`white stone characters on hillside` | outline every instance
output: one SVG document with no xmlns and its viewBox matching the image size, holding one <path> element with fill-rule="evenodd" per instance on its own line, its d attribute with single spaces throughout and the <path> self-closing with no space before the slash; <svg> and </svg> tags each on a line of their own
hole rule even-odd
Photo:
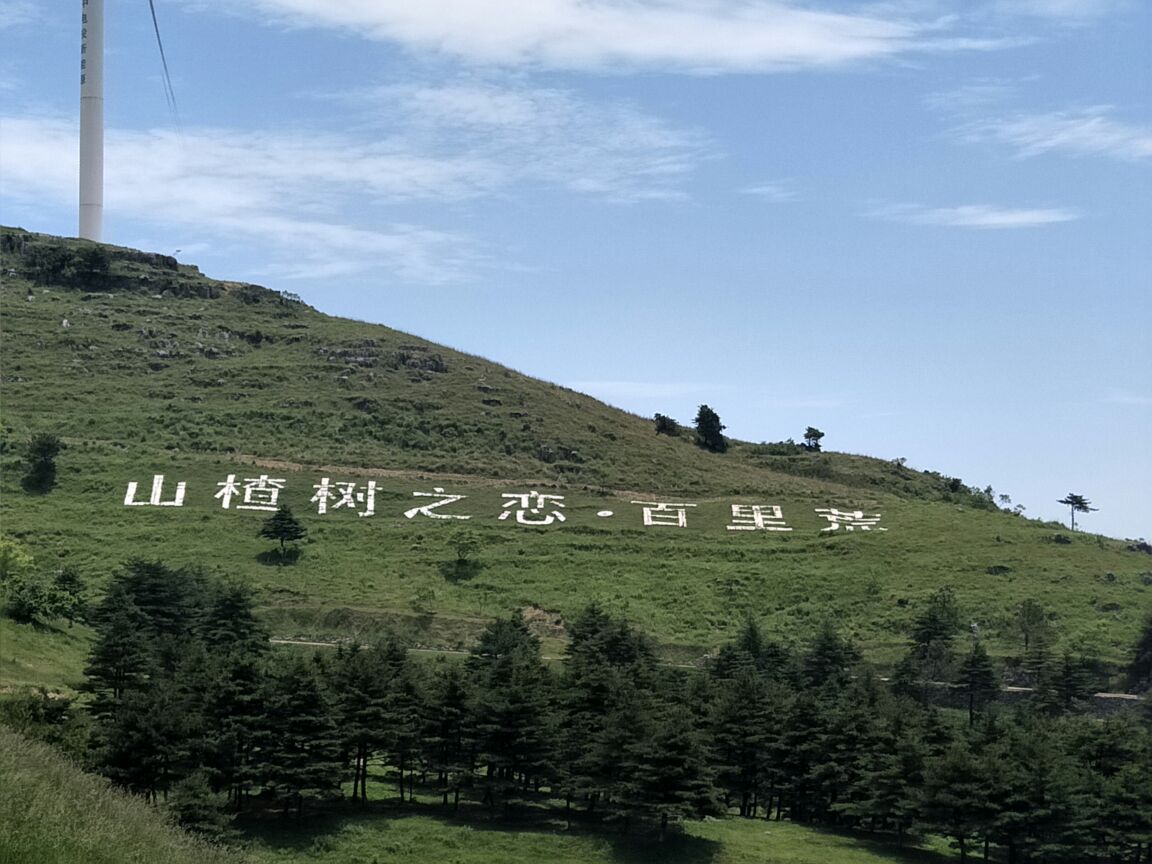
<svg viewBox="0 0 1152 864">
<path fill-rule="evenodd" d="M 153 475 L 150 496 L 148 500 L 136 501 L 138 486 L 138 481 L 129 481 L 123 502 L 125 506 L 149 506 L 182 507 L 184 503 L 186 488 L 186 482 L 181 481 L 176 484 L 174 497 L 168 501 L 163 500 L 163 488 L 165 481 L 165 474 Z"/>
<path fill-rule="evenodd" d="M 648 526 L 665 526 L 683 528 L 687 526 L 687 508 L 693 508 L 698 505 L 682 503 L 633 501 L 630 503 L 643 506 L 643 525 Z"/>
<path fill-rule="evenodd" d="M 815 512 L 832 523 L 820 533 L 837 531 L 843 528 L 850 532 L 857 530 L 869 531 L 874 528 L 879 531 L 885 531 L 889 529 L 877 526 L 883 514 L 866 514 L 859 510 L 853 511 L 843 511 L 833 508 L 816 508 Z"/>
<path fill-rule="evenodd" d="M 472 517 L 468 515 L 444 514 L 432 512 L 434 510 L 450 505 L 467 497 L 463 495 L 454 495 L 446 494 L 444 489 L 440 487 L 434 487 L 433 492 L 413 492 L 413 497 L 439 498 L 440 500 L 405 511 L 404 516 L 410 520 L 418 515 L 426 516 L 435 519 L 451 519 L 466 520 Z"/>
<path fill-rule="evenodd" d="M 520 524 L 540 526 L 552 524 L 557 521 L 565 522 L 566 518 L 561 509 L 565 507 L 564 496 L 543 494 L 533 490 L 528 493 L 503 493 L 502 497 L 508 500 L 503 504 L 504 508 L 498 518 L 505 521 L 515 513 L 516 522 Z"/>
<path fill-rule="evenodd" d="M 357 491 L 357 483 L 353 481 L 339 481 L 332 483 L 328 477 L 322 477 L 320 483 L 313 486 L 316 492 L 309 502 L 317 504 L 318 515 L 325 515 L 328 510 L 328 501 L 335 500 L 331 509 L 335 510 L 344 507 L 357 512 L 360 517 L 369 517 L 375 514 L 376 481 L 372 480 L 365 482 L 363 491 Z M 364 504 L 363 510 L 358 510 L 358 504 Z"/>
<path fill-rule="evenodd" d="M 780 506 L 770 505 L 757 505 L 731 504 L 732 521 L 726 528 L 731 531 L 756 531 L 791 532 L 792 528 L 786 525 Z"/>
<path fill-rule="evenodd" d="M 280 507 L 279 496 L 287 481 L 282 478 L 271 478 L 265 473 L 256 478 L 245 478 L 242 485 L 236 482 L 236 474 L 229 474 L 225 481 L 217 484 L 219 491 L 214 495 L 214 499 L 221 499 L 222 509 L 230 509 L 233 497 L 240 496 L 242 502 L 237 504 L 235 509 L 274 512 Z"/>
</svg>

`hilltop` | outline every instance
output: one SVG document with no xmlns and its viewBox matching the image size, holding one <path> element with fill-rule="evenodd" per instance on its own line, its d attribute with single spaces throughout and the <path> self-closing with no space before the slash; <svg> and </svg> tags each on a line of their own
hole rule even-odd
<svg viewBox="0 0 1152 864">
<path fill-rule="evenodd" d="M 803 639 L 824 618 L 832 618 L 882 666 L 898 656 L 918 605 L 943 584 L 953 586 L 966 617 L 1001 655 L 1019 653 L 1015 608 L 1026 598 L 1043 602 L 1064 646 L 1118 664 L 1130 648 L 1152 599 L 1152 559 L 1123 542 L 1022 518 L 998 509 L 990 496 L 955 479 L 869 456 L 808 452 L 790 443 L 733 442 L 723 455 L 702 450 L 685 434 L 657 435 L 651 422 L 571 390 L 389 327 L 327 316 L 288 294 L 253 285 L 212 280 L 171 257 L 0 228 L 3 330 L 3 530 L 46 567 L 75 566 L 97 591 L 120 562 L 138 556 L 232 574 L 256 585 L 266 619 L 277 635 L 312 639 L 371 634 L 382 623 L 426 647 L 463 649 L 488 617 L 516 608 L 525 609 L 553 652 L 563 643 L 564 621 L 591 598 L 625 614 L 658 639 L 668 657 L 694 663 L 752 616 L 787 640 Z M 0 682 L 62 684 L 76 679 L 85 642 L 83 628 L 45 632 L 4 623 L 9 632 L 0 661 Z M 291 567 L 268 564 L 270 543 L 255 536 L 268 512 L 221 506 L 224 484 L 264 476 L 282 482 L 279 503 L 288 503 L 309 532 L 299 560 Z M 43 431 L 63 439 L 57 486 L 44 496 L 20 490 L 22 448 L 30 435 Z M 557 495 L 549 525 L 517 524 L 509 494 Z M 325 477 L 371 499 L 375 514 L 365 519 L 366 498 L 320 515 L 314 498 Z M 780 507 L 785 531 L 737 530 L 732 506 Z M 876 517 L 869 531 L 828 530 L 830 509 Z M 470 520 L 403 516 L 430 501 L 436 488 L 458 498 L 438 511 Z M 174 502 L 177 482 L 187 489 L 183 507 L 146 506 L 157 475 L 165 477 L 160 499 Z M 669 524 L 666 510 L 644 525 L 644 506 L 683 504 L 685 528 Z"/>
</svg>

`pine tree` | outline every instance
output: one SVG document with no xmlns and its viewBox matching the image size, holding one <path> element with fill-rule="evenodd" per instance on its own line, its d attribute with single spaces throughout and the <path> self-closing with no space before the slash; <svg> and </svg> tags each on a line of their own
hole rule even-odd
<svg viewBox="0 0 1152 864">
<path fill-rule="evenodd" d="M 986 835 L 990 831 L 994 814 L 987 803 L 988 793 L 986 773 L 966 742 L 961 740 L 955 742 L 942 756 L 927 760 L 920 804 L 922 820 L 929 829 L 952 839 L 952 844 L 960 851 L 960 862 L 966 861 L 971 842 Z"/>
<path fill-rule="evenodd" d="M 96 695 L 92 706 L 97 717 L 114 707 L 129 690 L 142 687 L 147 681 L 154 664 L 146 631 L 147 619 L 122 586 L 114 583 L 93 615 L 97 635 L 90 652 L 84 672 L 86 679 L 83 689 Z"/>
<path fill-rule="evenodd" d="M 765 773 L 780 709 L 762 676 L 751 670 L 716 682 L 717 691 L 710 717 L 712 746 L 718 786 L 729 796 L 737 799 L 740 816 L 754 819 L 762 800 L 766 800 L 768 792 Z"/>
<path fill-rule="evenodd" d="M 716 412 L 706 405 L 700 405 L 695 419 L 696 441 L 697 445 L 712 452 L 721 453 L 726 452 L 728 445 L 727 440 L 721 432 L 725 428 Z"/>
<path fill-rule="evenodd" d="M 497 620 L 486 628 L 466 664 L 474 683 L 471 711 L 474 718 L 478 749 L 478 761 L 483 764 L 485 773 L 480 779 L 485 802 L 491 806 L 500 798 L 507 808 L 518 794 L 545 779 L 551 767 L 551 747 L 550 680 L 540 657 L 539 641 L 530 633 L 522 617 L 516 614 L 508 619 Z"/>
<path fill-rule="evenodd" d="M 641 814 L 659 820 L 659 841 L 665 841 L 669 820 L 722 814 L 718 792 L 702 739 L 694 727 L 692 717 L 686 709 L 678 707 L 669 710 L 657 723 L 652 733 L 633 748 L 632 756 L 635 766 L 631 790 L 632 808 Z"/>
<path fill-rule="evenodd" d="M 469 711 L 470 694 L 459 664 L 446 662 L 441 657 L 426 696 L 422 744 L 425 762 L 436 775 L 443 803 L 447 807 L 451 795 L 454 809 L 458 809 L 461 791 L 471 776 L 475 760 L 475 743 Z"/>
<path fill-rule="evenodd" d="M 262 752 L 260 769 L 265 783 L 277 792 L 286 805 L 295 807 L 297 819 L 301 818 L 305 797 L 329 797 L 338 794 L 342 770 L 339 741 L 331 703 L 321 683 L 316 664 L 301 658 L 292 658 L 273 670 L 267 685 L 267 728 L 266 749 Z"/>
<path fill-rule="evenodd" d="M 980 641 L 974 641 L 971 650 L 960 666 L 958 684 L 966 699 L 970 726 L 974 725 L 976 715 L 995 699 L 999 691 L 994 667 L 990 658 Z"/>
<path fill-rule="evenodd" d="M 307 531 L 304 527 L 294 516 L 290 508 L 285 505 L 281 505 L 278 510 L 265 520 L 257 536 L 279 542 L 279 557 L 282 564 L 287 558 L 286 543 L 290 542 L 294 543 L 306 537 Z"/>
</svg>

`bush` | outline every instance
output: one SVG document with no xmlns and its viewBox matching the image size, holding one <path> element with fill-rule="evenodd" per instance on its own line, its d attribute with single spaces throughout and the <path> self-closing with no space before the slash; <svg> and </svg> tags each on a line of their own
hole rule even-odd
<svg viewBox="0 0 1152 864">
<path fill-rule="evenodd" d="M 672 418 L 662 414 L 658 413 L 654 416 L 655 431 L 657 435 L 662 434 L 674 437 L 679 436 L 681 430 L 679 424 Z"/>
</svg>

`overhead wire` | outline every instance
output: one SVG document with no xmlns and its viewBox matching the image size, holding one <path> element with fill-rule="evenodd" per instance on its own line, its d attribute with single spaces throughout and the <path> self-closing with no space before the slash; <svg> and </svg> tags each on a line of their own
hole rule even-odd
<svg viewBox="0 0 1152 864">
<path fill-rule="evenodd" d="M 178 130 L 181 128 L 180 117 L 174 89 L 172 82 L 160 29 L 154 0 L 148 0 L 157 44 L 163 68 L 163 83 L 165 95 L 168 106 L 171 111 Z"/>
</svg>

